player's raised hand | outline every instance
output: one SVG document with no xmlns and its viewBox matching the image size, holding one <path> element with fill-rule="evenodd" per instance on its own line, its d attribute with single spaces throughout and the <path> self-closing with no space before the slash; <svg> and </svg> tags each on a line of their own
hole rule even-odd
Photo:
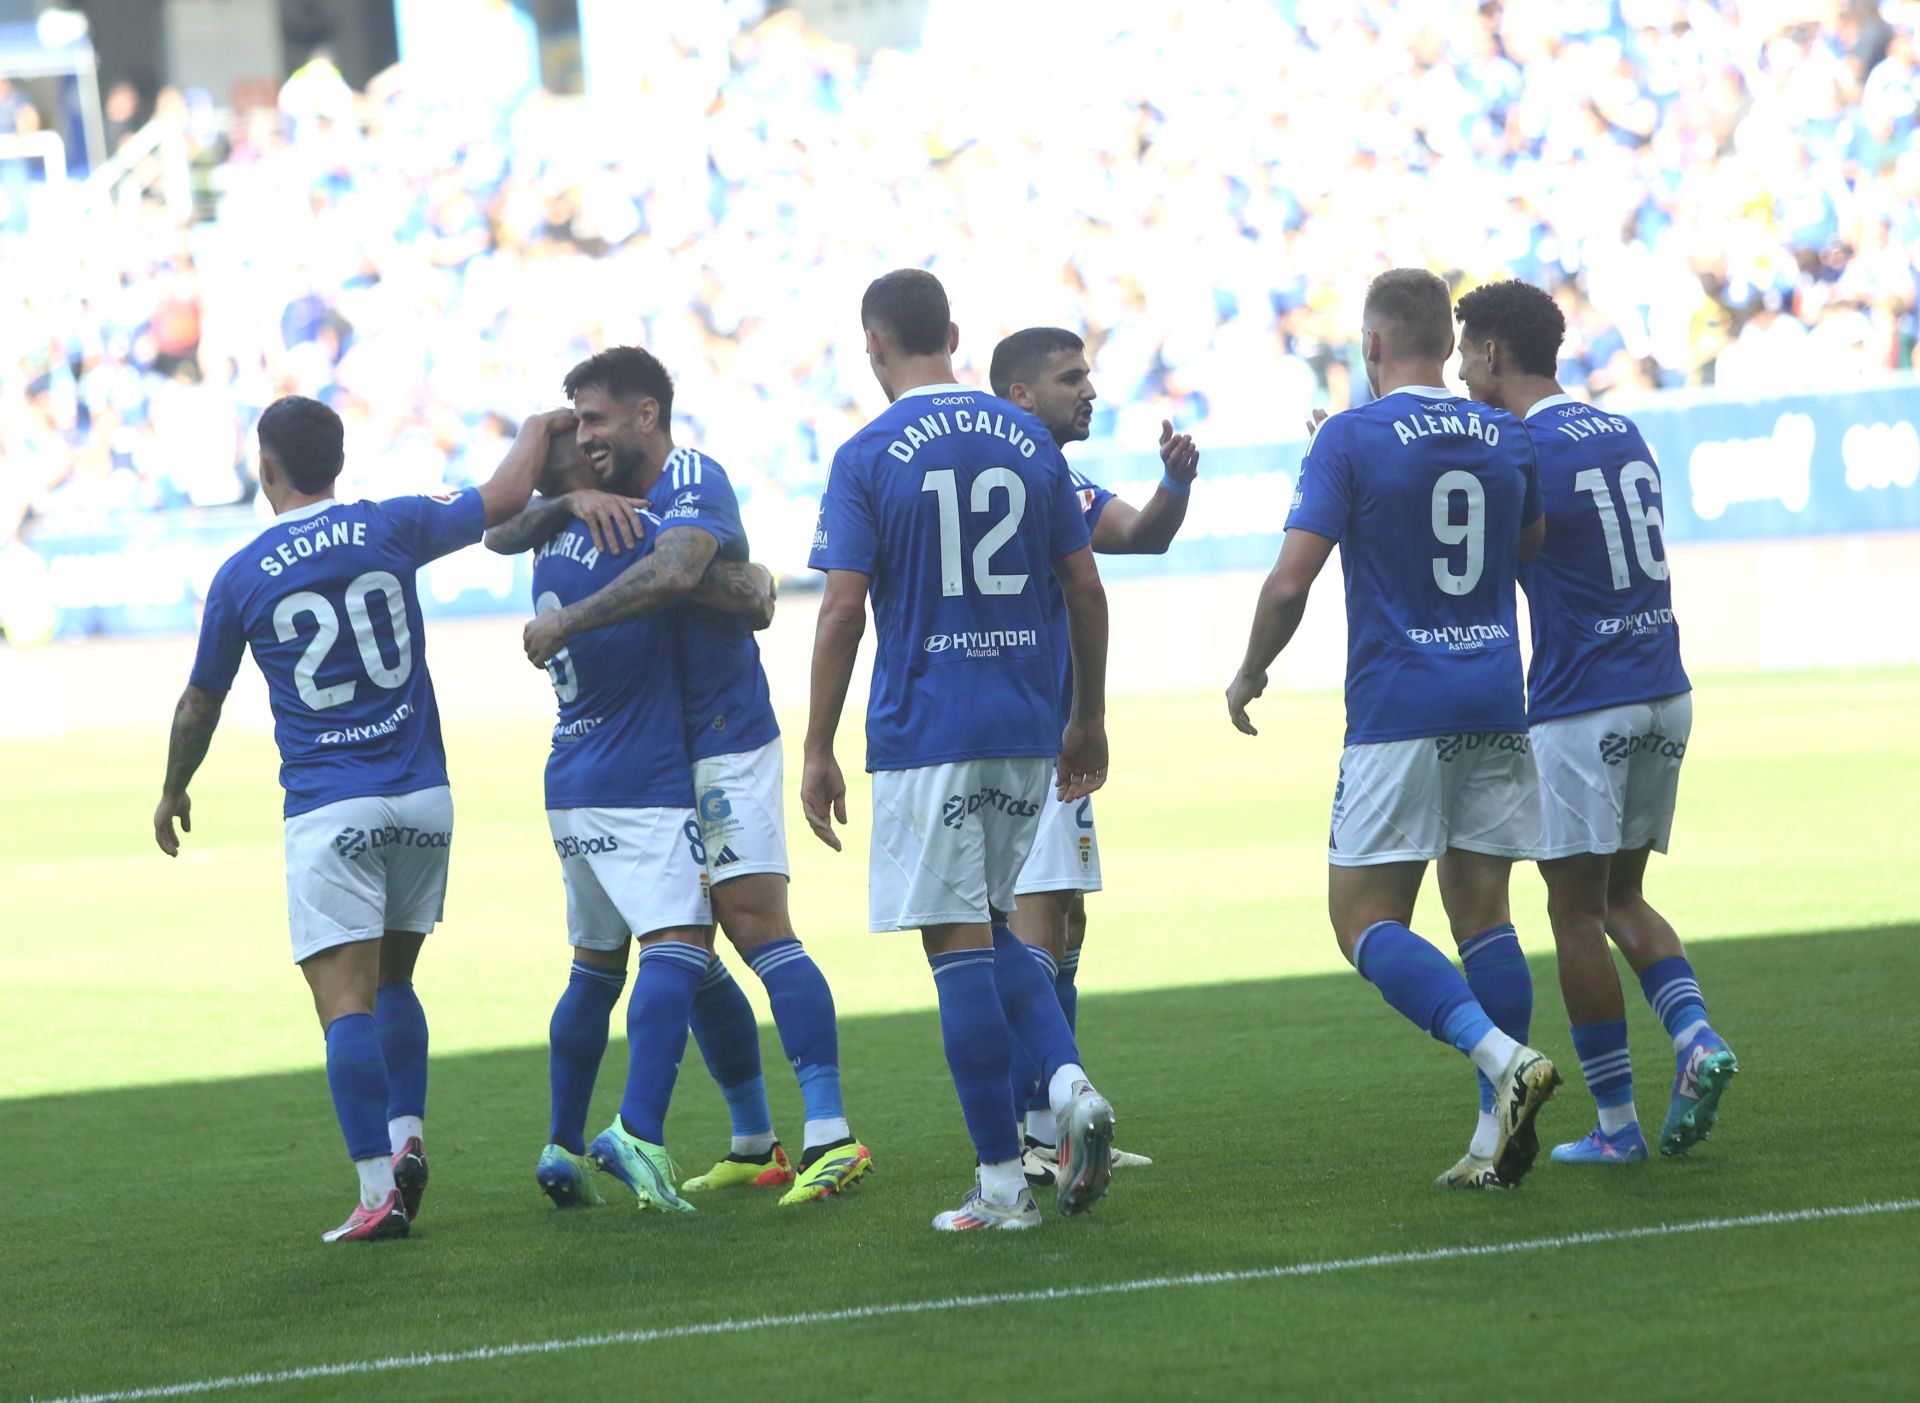
<svg viewBox="0 0 1920 1403">
<path fill-rule="evenodd" d="M 190 812 L 191 804 L 189 796 L 183 793 L 178 795 L 163 795 L 154 815 L 155 838 L 158 846 L 168 857 L 176 857 L 180 848 L 180 838 L 174 827 L 174 819 L 178 819 L 181 832 L 191 832 Z"/>
<path fill-rule="evenodd" d="M 823 756 L 809 754 L 804 759 L 801 792 L 803 812 L 814 835 L 836 852 L 842 850 L 842 844 L 832 825 L 835 820 L 844 825 L 848 822 L 844 779 L 835 757 L 830 753 Z"/>
<path fill-rule="evenodd" d="M 1183 433 L 1176 435 L 1170 421 L 1162 420 L 1159 449 L 1164 472 L 1176 481 L 1191 484 L 1197 477 L 1200 453 L 1191 436 Z"/>
<path fill-rule="evenodd" d="M 647 499 L 628 497 L 592 489 L 581 489 L 567 493 L 563 499 L 574 517 L 587 525 L 596 550 L 617 556 L 637 546 L 639 538 L 635 520 L 635 511 L 648 505 Z"/>
<path fill-rule="evenodd" d="M 528 661 L 535 667 L 544 667 L 567 646 L 571 636 L 562 619 L 563 609 L 552 609 L 538 614 L 526 624 L 523 630 L 523 644 Z"/>
<path fill-rule="evenodd" d="M 1227 704 L 1230 718 L 1237 729 L 1250 736 L 1259 734 L 1247 715 L 1247 706 L 1253 700 L 1263 695 L 1268 683 L 1268 675 L 1264 671 L 1251 678 L 1244 673 L 1236 674 L 1226 691 Z"/>
<path fill-rule="evenodd" d="M 1314 409 L 1306 422 L 1306 429 L 1310 440 L 1316 435 L 1319 428 L 1329 417 L 1327 411 L 1323 409 Z"/>
<path fill-rule="evenodd" d="M 1074 802 L 1101 788 L 1106 781 L 1109 759 L 1107 737 L 1102 723 L 1085 723 L 1071 720 L 1063 732 L 1061 752 L 1056 767 L 1056 796 L 1064 803 Z"/>
</svg>

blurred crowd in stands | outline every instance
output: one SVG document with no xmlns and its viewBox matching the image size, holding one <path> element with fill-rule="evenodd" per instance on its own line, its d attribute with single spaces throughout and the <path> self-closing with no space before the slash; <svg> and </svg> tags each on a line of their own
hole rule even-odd
<svg viewBox="0 0 1920 1403">
<path fill-rule="evenodd" d="M 356 94 L 322 56 L 286 82 L 277 109 L 225 115 L 203 94 L 161 93 L 151 116 L 183 141 L 193 169 L 191 201 L 90 204 L 36 187 L 28 162 L 0 164 L 0 541 L 22 522 L 85 531 L 128 511 L 228 505 L 253 496 L 248 427 L 263 404 L 288 391 L 325 397 L 349 424 L 349 492 L 390 493 L 489 473 L 519 416 L 556 400 L 566 367 L 607 343 L 646 343 L 678 374 L 678 432 L 725 462 L 749 491 L 811 496 L 843 437 L 878 408 L 856 312 L 864 283 L 890 266 L 925 264 L 948 283 L 972 376 L 1005 330 L 1050 322 L 1086 332 L 1102 397 L 1094 436 L 1148 450 L 1163 416 L 1217 444 L 1288 441 L 1309 411 L 1366 397 L 1354 339 L 1366 280 L 1392 264 L 1426 264 L 1467 286 L 1509 273 L 1555 288 L 1571 325 L 1561 372 L 1575 392 L 1605 399 L 1688 385 L 1755 393 L 1839 386 L 1912 365 L 1920 230 L 1916 0 L 1555 0 L 1555 4 L 1399 0 L 1116 0 L 1096 32 L 1082 8 L 996 0 L 934 0 L 923 47 L 864 59 L 756 0 L 659 7 L 658 45 L 619 97 L 560 98 L 536 91 L 509 105 L 411 82 L 404 65 Z M 32 126 L 31 108 L 0 84 L 0 135 Z M 136 94 L 108 95 L 116 139 L 134 130 Z"/>
</svg>

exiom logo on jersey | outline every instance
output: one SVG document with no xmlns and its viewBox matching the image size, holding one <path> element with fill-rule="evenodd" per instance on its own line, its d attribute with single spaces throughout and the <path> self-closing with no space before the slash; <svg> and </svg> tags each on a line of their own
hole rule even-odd
<svg viewBox="0 0 1920 1403">
<path fill-rule="evenodd" d="M 1512 636 L 1507 626 L 1497 624 L 1444 625 L 1434 628 L 1408 628 L 1404 635 L 1413 643 L 1424 646 L 1440 644 L 1452 651 L 1468 651 L 1483 648 L 1489 643 L 1510 640 Z"/>
<path fill-rule="evenodd" d="M 1012 817 L 1021 818 L 1038 816 L 1040 801 L 1027 801 L 994 788 L 989 788 L 972 795 L 952 795 L 943 803 L 942 824 L 951 829 L 958 829 L 968 816 L 987 808 L 995 809 Z"/>
<path fill-rule="evenodd" d="M 1658 733 L 1649 733 L 1641 735 L 1626 735 L 1610 732 L 1599 740 L 1599 752 L 1604 764 L 1615 767 L 1641 752 L 1655 753 L 1663 758 L 1677 761 L 1684 758 L 1688 742 L 1670 738 Z"/>
</svg>

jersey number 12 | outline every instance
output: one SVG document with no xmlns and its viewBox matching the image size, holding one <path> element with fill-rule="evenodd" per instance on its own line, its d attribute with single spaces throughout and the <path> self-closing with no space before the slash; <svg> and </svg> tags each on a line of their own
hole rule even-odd
<svg viewBox="0 0 1920 1403">
<path fill-rule="evenodd" d="M 1015 535 L 1024 516 L 1027 498 L 1026 485 L 1017 473 L 1003 466 L 985 470 L 974 478 L 970 491 L 972 513 L 983 514 L 991 510 L 994 489 L 1004 489 L 1007 495 L 1007 511 L 977 542 L 971 554 L 972 575 L 977 592 L 987 595 L 1013 595 L 1023 591 L 1029 579 L 1027 573 L 997 574 L 991 570 L 991 557 Z M 935 493 L 938 502 L 943 597 L 963 595 L 962 545 L 956 477 L 954 469 L 929 470 L 924 477 L 921 491 Z"/>
</svg>

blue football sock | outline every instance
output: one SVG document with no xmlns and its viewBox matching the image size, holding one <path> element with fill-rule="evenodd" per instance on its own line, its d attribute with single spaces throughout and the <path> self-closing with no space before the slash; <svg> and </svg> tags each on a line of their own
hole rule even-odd
<svg viewBox="0 0 1920 1403">
<path fill-rule="evenodd" d="M 424 1011 L 411 983 L 402 981 L 382 985 L 377 990 L 374 1016 L 388 1078 L 389 1096 L 386 1113 L 389 1120 L 402 1116 L 424 1117 L 428 1082 L 428 1027 Z"/>
<path fill-rule="evenodd" d="M 1016 1038 L 1014 1049 L 1012 1082 L 1016 1107 L 1028 1110 L 1050 1110 L 1047 1082 L 1037 1061 L 1029 1055 L 1022 1043 Z M 1029 946 L 1028 951 L 1054 981 L 1057 992 L 1058 972 L 1050 952 L 1038 947 Z"/>
<path fill-rule="evenodd" d="M 327 1076 L 338 1119 L 350 1157 L 356 1161 L 389 1156 L 390 1148 L 387 1130 L 388 1076 L 373 1015 L 357 1012 L 336 1018 L 325 1030 Z"/>
<path fill-rule="evenodd" d="M 1529 1041 L 1533 994 L 1530 971 L 1513 926 L 1509 923 L 1488 929 L 1461 945 L 1459 949 L 1465 980 L 1484 1011 L 1501 1031 L 1523 1045 Z M 1491 1113 L 1495 1088 L 1484 1073 L 1476 1071 L 1480 1094 L 1480 1110 Z"/>
<path fill-rule="evenodd" d="M 1379 922 L 1363 933 L 1353 952 L 1358 972 L 1377 988 L 1386 1001 L 1422 1031 L 1468 1054 L 1495 1025 L 1478 1003 L 1463 976 L 1440 951 L 1399 922 Z"/>
<path fill-rule="evenodd" d="M 1689 961 L 1683 956 L 1674 956 L 1658 961 L 1640 975 L 1643 993 L 1678 1050 L 1682 1050 L 1688 1034 L 1708 1021 L 1702 994 Z"/>
<path fill-rule="evenodd" d="M 1010 1068 L 1014 1042 L 995 983 L 994 953 L 985 949 L 967 949 L 929 956 L 938 995 L 941 1026 L 947 1058 L 969 1134 L 981 1164 L 999 1164 L 1019 1158 L 1021 1148 L 1011 1091 Z"/>
<path fill-rule="evenodd" d="M 758 947 L 747 955 L 748 963 L 765 986 L 782 1047 L 795 1072 L 803 1100 L 805 1118 L 810 1124 L 844 1121 L 834 1001 L 826 979 L 797 938 L 783 938 Z"/>
<path fill-rule="evenodd" d="M 1583 1075 L 1600 1111 L 1602 1132 L 1612 1135 L 1636 1119 L 1633 1107 L 1633 1083 L 1626 1020 L 1572 1026 L 1570 1030 Z"/>
<path fill-rule="evenodd" d="M 1077 971 L 1081 954 L 1080 949 L 1071 949 L 1066 952 L 1055 978 L 1055 992 L 1069 1028 L 1077 1034 Z"/>
<path fill-rule="evenodd" d="M 710 951 L 689 943 L 665 941 L 642 947 L 628 1008 L 629 1070 L 621 1107 L 621 1120 L 629 1136 L 656 1145 L 664 1143 L 664 1121 L 687 1038 L 690 1016 L 698 986 L 707 973 Z"/>
<path fill-rule="evenodd" d="M 624 969 L 608 969 L 575 960 L 567 984 L 550 1020 L 550 1077 L 551 1115 L 549 1141 L 575 1154 L 585 1154 L 585 1126 L 595 1082 L 608 1041 L 609 1018 L 627 981 Z"/>
<path fill-rule="evenodd" d="M 1048 1084 L 1060 1066 L 1081 1061 L 1074 1037 L 1066 1022 L 1053 987 L 1053 960 L 1022 943 L 1003 922 L 993 925 L 994 979 L 1008 1024 L 1021 1048 L 1036 1066 L 1041 1084 Z"/>
<path fill-rule="evenodd" d="M 701 980 L 691 1009 L 690 1028 L 712 1077 L 722 1090 L 729 1110 L 732 1132 L 736 1140 L 772 1141 L 773 1127 L 763 1074 L 757 1022 L 751 1006 L 718 954 L 710 957 L 707 971 Z"/>
</svg>

